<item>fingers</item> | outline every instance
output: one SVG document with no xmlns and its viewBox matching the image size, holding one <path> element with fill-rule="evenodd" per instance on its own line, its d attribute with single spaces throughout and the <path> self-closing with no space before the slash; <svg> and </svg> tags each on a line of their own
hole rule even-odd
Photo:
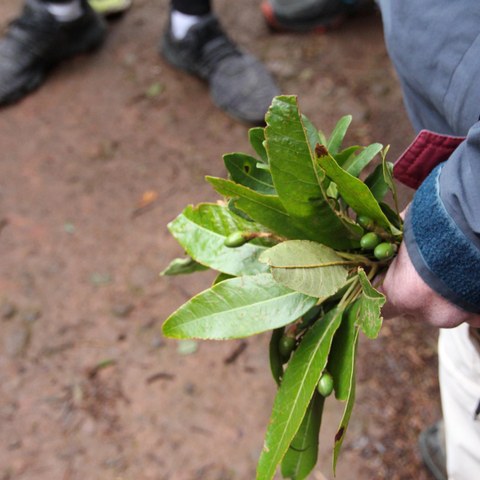
<svg viewBox="0 0 480 480">
<path fill-rule="evenodd" d="M 417 273 L 409 257 L 404 244 L 402 244 L 396 257 L 386 273 L 381 290 L 386 296 L 387 302 L 382 309 L 382 315 L 386 319 L 403 316 L 407 316 L 420 321 L 424 321 L 440 328 L 451 328 L 465 322 L 473 326 L 480 326 L 480 315 L 472 314 L 461 309 L 438 294 L 429 287 Z"/>
</svg>

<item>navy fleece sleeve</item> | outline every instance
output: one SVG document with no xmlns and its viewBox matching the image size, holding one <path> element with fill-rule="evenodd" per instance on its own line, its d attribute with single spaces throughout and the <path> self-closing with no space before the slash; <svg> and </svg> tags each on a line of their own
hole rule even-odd
<svg viewBox="0 0 480 480">
<path fill-rule="evenodd" d="M 415 195 L 405 222 L 405 243 L 411 259 L 417 271 L 427 284 L 438 293 L 463 309 L 475 313 L 480 313 L 480 122 L 477 122 L 469 131 L 466 139 L 445 163 L 435 169 L 423 183 Z"/>
</svg>

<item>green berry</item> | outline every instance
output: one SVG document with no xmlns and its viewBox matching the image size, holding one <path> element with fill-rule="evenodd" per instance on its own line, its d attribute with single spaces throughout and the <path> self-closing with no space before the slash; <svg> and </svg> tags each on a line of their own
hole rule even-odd
<svg viewBox="0 0 480 480">
<path fill-rule="evenodd" d="M 374 250 L 374 256 L 379 260 L 385 260 L 391 258 L 395 253 L 395 248 L 393 244 L 388 242 L 384 242 L 377 245 Z"/>
<path fill-rule="evenodd" d="M 296 338 L 289 335 L 283 335 L 280 339 L 278 348 L 280 353 L 282 357 L 287 358 L 289 358 L 295 346 L 296 342 Z"/>
<path fill-rule="evenodd" d="M 224 242 L 224 245 L 232 248 L 239 247 L 247 243 L 248 239 L 247 237 L 246 239 L 245 233 L 240 231 L 236 231 L 227 236 Z"/>
<path fill-rule="evenodd" d="M 328 372 L 324 371 L 321 377 L 317 386 L 317 391 L 324 397 L 328 397 L 333 391 L 333 379 L 332 375 Z"/>
<path fill-rule="evenodd" d="M 366 234 L 360 239 L 360 245 L 363 250 L 372 250 L 379 244 L 381 240 L 379 236 L 375 233 L 374 232 L 370 232 Z"/>
<path fill-rule="evenodd" d="M 374 221 L 370 218 L 364 215 L 359 215 L 357 218 L 357 222 L 364 228 L 367 230 L 373 230 L 373 229 L 375 225 Z"/>
</svg>

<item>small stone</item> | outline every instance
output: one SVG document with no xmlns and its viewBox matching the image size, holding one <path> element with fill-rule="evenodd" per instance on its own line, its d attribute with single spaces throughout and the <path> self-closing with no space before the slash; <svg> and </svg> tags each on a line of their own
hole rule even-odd
<svg viewBox="0 0 480 480">
<path fill-rule="evenodd" d="M 41 316 L 42 312 L 40 308 L 30 308 L 24 311 L 23 311 L 21 315 L 21 319 L 27 323 L 33 323 L 38 320 Z"/>
<path fill-rule="evenodd" d="M 125 318 L 129 316 L 134 309 L 134 305 L 130 303 L 117 303 L 113 305 L 112 310 L 111 310 L 113 315 L 119 318 Z"/>
<path fill-rule="evenodd" d="M 14 450 L 18 449 L 22 446 L 22 442 L 20 438 L 16 437 L 10 439 L 7 446 L 8 450 Z"/>
<path fill-rule="evenodd" d="M 195 385 L 191 382 L 188 382 L 184 385 L 183 389 L 186 395 L 193 396 L 196 392 L 197 389 Z"/>
<path fill-rule="evenodd" d="M 154 333 L 150 341 L 150 345 L 152 349 L 158 349 L 164 346 L 165 346 L 165 341 L 163 337 L 160 334 L 156 333 L 155 335 Z"/>
<path fill-rule="evenodd" d="M 14 317 L 17 312 L 17 310 L 16 306 L 12 303 L 7 301 L 0 303 L 0 318 L 5 319 L 3 320 L 8 320 Z"/>
</svg>

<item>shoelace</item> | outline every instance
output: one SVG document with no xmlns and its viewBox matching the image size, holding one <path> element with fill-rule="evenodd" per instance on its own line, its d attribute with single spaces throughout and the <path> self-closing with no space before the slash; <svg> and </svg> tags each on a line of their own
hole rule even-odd
<svg viewBox="0 0 480 480">
<path fill-rule="evenodd" d="M 213 18 L 200 28 L 193 31 L 196 37 L 195 42 L 198 46 L 199 52 L 206 68 L 210 71 L 224 59 L 233 56 L 241 56 L 240 52 L 230 39 L 226 35 L 221 28 L 218 22 L 215 18 Z"/>
</svg>

